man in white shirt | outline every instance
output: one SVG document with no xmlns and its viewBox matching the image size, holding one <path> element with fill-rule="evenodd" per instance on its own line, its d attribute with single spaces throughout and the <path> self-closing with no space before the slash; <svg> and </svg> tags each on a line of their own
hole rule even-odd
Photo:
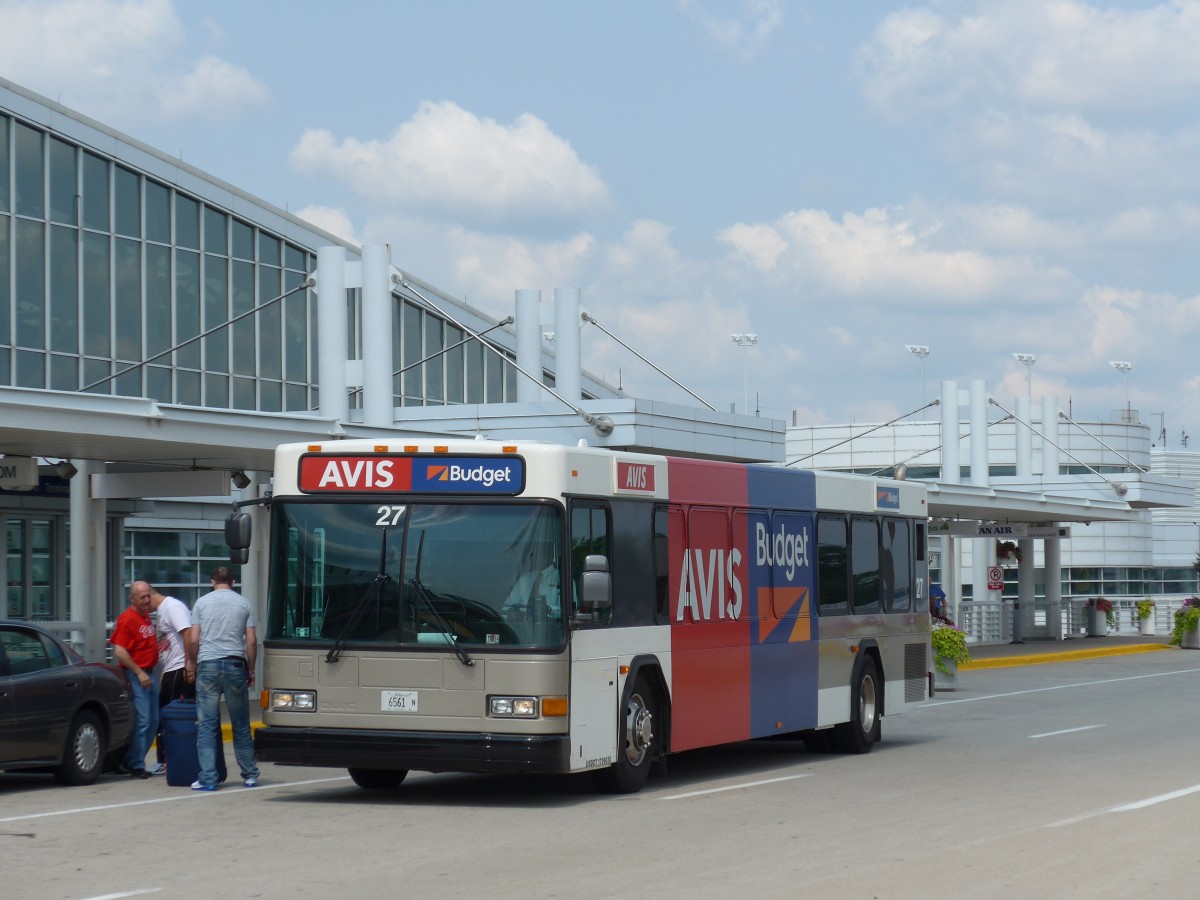
<svg viewBox="0 0 1200 900">
<path fill-rule="evenodd" d="M 191 613 L 185 604 L 176 598 L 164 595 L 155 588 L 151 588 L 151 609 L 156 612 L 159 656 L 159 665 L 162 672 L 159 687 L 158 705 L 160 710 L 175 699 L 195 700 L 194 673 L 186 672 L 185 636 L 191 625 Z M 163 774 L 165 760 L 161 716 L 156 744 L 157 764 L 151 774 Z"/>
</svg>

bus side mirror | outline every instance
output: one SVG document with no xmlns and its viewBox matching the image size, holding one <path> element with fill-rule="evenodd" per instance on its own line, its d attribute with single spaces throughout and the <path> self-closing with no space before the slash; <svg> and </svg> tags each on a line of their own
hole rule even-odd
<svg viewBox="0 0 1200 900">
<path fill-rule="evenodd" d="M 585 559 L 581 575 L 580 592 L 581 609 L 592 612 L 610 608 L 612 604 L 612 586 L 607 557 L 602 555 L 588 555 Z"/>
<path fill-rule="evenodd" d="M 233 512 L 225 519 L 225 540 L 230 549 L 230 562 L 235 565 L 244 565 L 248 562 L 249 556 L 248 550 L 251 544 L 252 536 L 252 520 L 250 514 L 243 512 Z"/>
</svg>

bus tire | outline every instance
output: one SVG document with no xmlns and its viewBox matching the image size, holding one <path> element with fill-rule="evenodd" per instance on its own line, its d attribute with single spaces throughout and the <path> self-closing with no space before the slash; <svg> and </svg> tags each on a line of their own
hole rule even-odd
<svg viewBox="0 0 1200 900">
<path fill-rule="evenodd" d="M 870 752 L 872 745 L 881 739 L 881 685 L 876 664 L 870 656 L 863 655 L 855 667 L 851 685 L 851 721 L 835 726 L 833 738 L 837 750 L 843 753 L 862 754 Z"/>
<path fill-rule="evenodd" d="M 388 770 L 353 768 L 349 768 L 348 772 L 355 784 L 361 788 L 371 790 L 382 790 L 398 788 L 407 776 L 409 770 Z"/>
<path fill-rule="evenodd" d="M 656 697 L 646 677 L 638 675 L 624 705 L 621 717 L 618 722 L 616 759 L 613 765 L 593 772 L 593 780 L 597 788 L 604 793 L 618 794 L 635 793 L 645 784 L 656 753 L 654 728 L 657 711 Z"/>
</svg>

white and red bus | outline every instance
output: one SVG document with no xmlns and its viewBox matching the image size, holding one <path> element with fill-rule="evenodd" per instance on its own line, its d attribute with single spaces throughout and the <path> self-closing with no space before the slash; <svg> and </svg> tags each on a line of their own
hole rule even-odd
<svg viewBox="0 0 1200 900">
<path fill-rule="evenodd" d="M 642 786 L 653 761 L 671 753 L 773 735 L 801 735 L 810 749 L 865 753 L 881 736 L 881 719 L 928 701 L 931 687 L 926 579 L 926 496 L 922 484 L 837 474 L 525 442 L 459 441 L 440 443 L 343 441 L 279 447 L 270 500 L 269 595 L 263 633 L 263 722 L 255 737 L 258 759 L 282 764 L 345 767 L 363 788 L 395 787 L 410 771 L 590 773 L 601 790 L 632 793 Z M 226 532 L 248 535 L 244 519 Z"/>
</svg>

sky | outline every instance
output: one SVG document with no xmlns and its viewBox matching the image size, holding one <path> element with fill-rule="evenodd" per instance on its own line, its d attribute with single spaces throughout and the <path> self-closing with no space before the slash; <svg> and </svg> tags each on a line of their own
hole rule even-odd
<svg viewBox="0 0 1200 900">
<path fill-rule="evenodd" d="M 991 396 L 1010 410 L 1018 396 L 1056 395 L 1063 411 L 1080 422 L 1108 421 L 1129 404 L 1159 444 L 1178 450 L 1186 433 L 1200 433 L 1200 1 L 1099 3 L 1080 0 L 932 0 L 921 2 L 797 0 L 505 0 L 291 2 L 287 0 L 0 0 L 0 75 L 100 121 L 352 241 L 390 244 L 393 264 L 498 319 L 514 312 L 515 290 L 577 287 L 596 320 L 710 404 L 807 424 L 887 421 L 940 396 L 940 381 L 985 379 Z M 594 327 L 582 332 L 585 369 L 640 398 L 690 404 L 697 401 Z M 749 332 L 758 344 L 740 348 L 730 336 Z M 923 363 L 907 345 L 929 347 Z M 1013 353 L 1036 356 L 1028 368 Z"/>
</svg>

